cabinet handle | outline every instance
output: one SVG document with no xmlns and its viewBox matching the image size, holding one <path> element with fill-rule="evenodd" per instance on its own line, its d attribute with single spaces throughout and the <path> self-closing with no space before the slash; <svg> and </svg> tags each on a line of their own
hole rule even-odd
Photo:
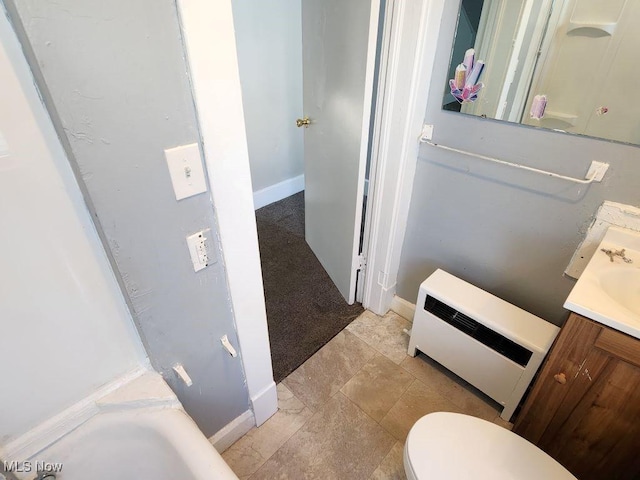
<svg viewBox="0 0 640 480">
<path fill-rule="evenodd" d="M 559 374 L 555 374 L 554 377 L 555 381 L 559 383 L 560 384 L 566 384 L 567 381 L 565 373 L 557 373 Z"/>
</svg>

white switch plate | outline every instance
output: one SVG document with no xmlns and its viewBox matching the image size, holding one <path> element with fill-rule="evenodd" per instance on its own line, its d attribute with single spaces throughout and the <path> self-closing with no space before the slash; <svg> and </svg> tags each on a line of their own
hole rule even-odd
<svg viewBox="0 0 640 480">
<path fill-rule="evenodd" d="M 164 150 L 175 194 L 177 201 L 204 192 L 207 190 L 199 145 L 197 143 Z"/>
<path fill-rule="evenodd" d="M 196 272 L 201 270 L 217 261 L 215 255 L 214 242 L 212 241 L 210 228 L 190 235 L 186 239 L 194 270 Z"/>
</svg>

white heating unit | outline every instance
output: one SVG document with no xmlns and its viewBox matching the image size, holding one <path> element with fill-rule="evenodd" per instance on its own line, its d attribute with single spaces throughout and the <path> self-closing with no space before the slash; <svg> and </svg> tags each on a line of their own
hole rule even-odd
<svg viewBox="0 0 640 480">
<path fill-rule="evenodd" d="M 509 421 L 559 331 L 557 327 L 442 270 L 437 270 L 420 285 L 408 352 L 412 356 L 421 351 L 504 406 L 501 417 Z"/>
</svg>

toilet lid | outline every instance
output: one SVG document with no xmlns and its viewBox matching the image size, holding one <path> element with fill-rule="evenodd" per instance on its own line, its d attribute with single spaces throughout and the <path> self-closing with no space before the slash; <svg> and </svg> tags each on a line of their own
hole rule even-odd
<svg viewBox="0 0 640 480">
<path fill-rule="evenodd" d="M 405 456 L 414 476 L 418 479 L 477 480 L 498 480 L 502 479 L 533 480 L 545 479 L 564 480 L 577 480 L 568 471 L 543 451 L 514 433 L 490 422 L 466 415 L 446 412 L 437 412 L 422 417 L 412 428 L 407 438 Z"/>
</svg>

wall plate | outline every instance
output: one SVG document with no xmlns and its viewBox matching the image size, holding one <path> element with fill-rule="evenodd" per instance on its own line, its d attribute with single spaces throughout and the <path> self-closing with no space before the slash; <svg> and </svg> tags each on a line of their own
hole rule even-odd
<svg viewBox="0 0 640 480">
<path fill-rule="evenodd" d="M 199 145 L 196 143 L 164 150 L 175 194 L 177 201 L 207 191 L 207 189 L 200 151 Z"/>
<path fill-rule="evenodd" d="M 212 233 L 210 229 L 206 229 L 188 236 L 186 239 L 193 266 L 195 272 L 199 271 L 216 262 L 214 243 L 211 238 Z"/>
</svg>

